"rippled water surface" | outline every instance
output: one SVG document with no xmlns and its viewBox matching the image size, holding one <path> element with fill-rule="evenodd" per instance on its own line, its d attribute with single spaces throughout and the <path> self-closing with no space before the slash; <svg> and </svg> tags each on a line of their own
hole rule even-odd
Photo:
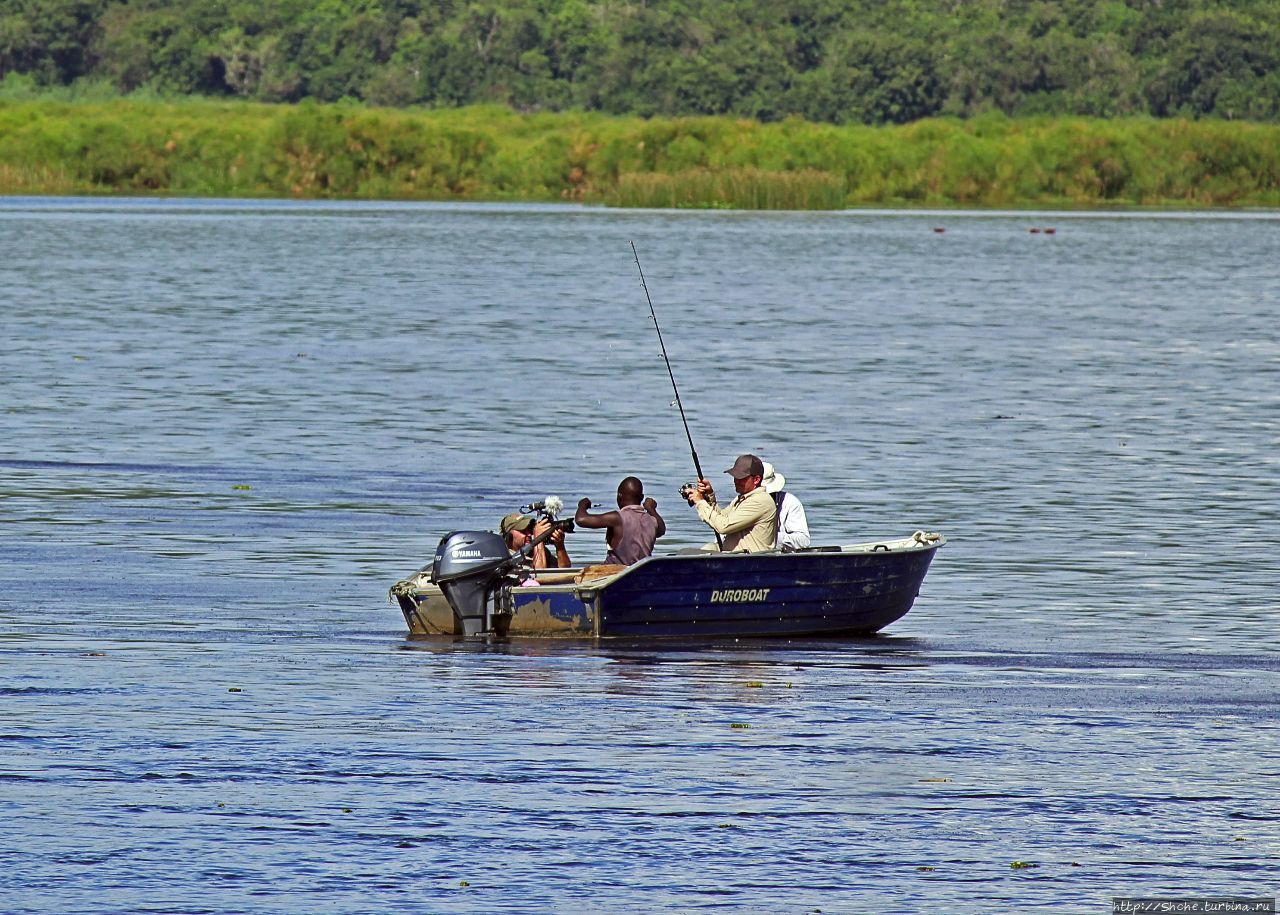
<svg viewBox="0 0 1280 915">
<path fill-rule="evenodd" d="M 1100 912 L 1123 895 L 1276 895 L 1280 877 L 1280 648 L 1280 487 L 1280 219 L 1274 215 L 780 214 L 617 212 L 567 207 L 0 200 L 4 341 L 0 350 L 0 898 L 5 912 L 395 911 Z M 424 563 L 446 530 L 491 526 L 523 502 L 549 494 L 609 500 L 620 476 L 638 473 L 668 519 L 667 549 L 702 543 L 705 531 L 674 493 L 693 468 L 628 242 L 638 248 L 703 463 L 712 476 L 747 449 L 774 461 L 806 504 L 816 541 L 838 544 L 938 529 L 948 536 L 913 611 L 876 640 L 691 644 L 409 641 L 387 586 Z M 602 557 L 599 534 L 569 537 L 576 560 Z"/>
</svg>

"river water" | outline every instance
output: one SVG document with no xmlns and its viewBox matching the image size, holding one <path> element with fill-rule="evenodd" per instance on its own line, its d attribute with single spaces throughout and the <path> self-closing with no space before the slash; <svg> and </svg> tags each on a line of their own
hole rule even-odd
<svg viewBox="0 0 1280 915">
<path fill-rule="evenodd" d="M 551 207 L 9 198 L 0 202 L 4 340 L 0 355 L 0 899 L 8 912 L 1013 912 L 1109 912 L 1113 896 L 1275 896 L 1280 879 L 1280 647 L 1280 490 L 1280 214 L 820 213 L 653 212 Z M 936 530 L 948 535 L 912 612 L 875 640 L 650 645 L 410 640 L 386 588 L 427 560 L 444 531 L 495 526 L 502 515 L 546 494 L 608 502 L 621 476 L 637 473 L 668 519 L 667 549 L 702 543 L 707 533 L 674 492 L 694 471 L 629 244 L 638 249 L 702 462 L 713 479 L 743 450 L 773 461 L 806 505 L 816 542 L 845 543 Z M 568 546 L 579 562 L 602 558 L 599 534 L 574 533 Z"/>
</svg>

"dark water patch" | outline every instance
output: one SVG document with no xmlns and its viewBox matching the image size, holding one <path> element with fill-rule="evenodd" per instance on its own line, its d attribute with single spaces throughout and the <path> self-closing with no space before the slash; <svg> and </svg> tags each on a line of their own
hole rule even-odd
<svg viewBox="0 0 1280 915">
<path fill-rule="evenodd" d="M 31 686 L 29 687 L 0 687 L 0 697 L 11 696 L 29 696 L 33 697 L 50 696 L 66 696 L 95 695 L 113 692 L 117 690 L 82 687 L 43 687 Z"/>
</svg>

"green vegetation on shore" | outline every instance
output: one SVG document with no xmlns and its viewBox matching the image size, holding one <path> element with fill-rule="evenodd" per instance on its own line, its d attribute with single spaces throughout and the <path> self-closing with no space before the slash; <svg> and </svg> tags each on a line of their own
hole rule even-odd
<svg viewBox="0 0 1280 915">
<path fill-rule="evenodd" d="M 0 102 L 0 194 L 145 194 L 182 196 L 461 200 L 581 201 L 623 206 L 807 209 L 865 206 L 1090 207 L 1107 206 L 1280 206 L 1280 125 L 1187 120 L 981 117 L 973 119 L 927 119 L 899 127 L 837 126 L 792 118 L 769 124 L 723 117 L 674 118 L 612 117 L 597 113 L 517 114 L 499 105 L 446 110 L 372 109 L 354 105 L 284 105 L 208 100 L 68 102 L 45 99 Z"/>
<path fill-rule="evenodd" d="M 193 0 L 0 0 L 0 80 L 20 77 L 39 89 L 86 83 L 163 93 L 277 102 L 350 100 L 387 107 L 501 104 L 522 112 L 579 110 L 664 117 L 722 115 L 772 122 L 794 116 L 822 123 L 906 123 L 930 117 L 970 117 L 994 110 L 1013 117 L 1043 116 L 1216 118 L 1280 122 L 1280 0 L 688 0 L 632 3 L 613 0 Z"/>
</svg>

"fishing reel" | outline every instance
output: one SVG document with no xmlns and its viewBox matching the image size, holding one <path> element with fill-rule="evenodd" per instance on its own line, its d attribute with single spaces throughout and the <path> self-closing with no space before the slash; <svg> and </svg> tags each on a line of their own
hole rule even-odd
<svg viewBox="0 0 1280 915">
<path fill-rule="evenodd" d="M 691 494 L 697 490 L 697 483 L 691 481 L 683 483 L 679 488 L 679 495 L 687 501 L 691 501 Z"/>
<path fill-rule="evenodd" d="M 539 519 L 550 522 L 554 530 L 562 530 L 568 533 L 573 532 L 575 528 L 573 520 L 569 519 L 560 520 L 558 517 L 564 506 L 563 500 L 557 496 L 548 496 L 543 501 L 533 502 L 520 507 L 520 512 L 524 514 L 536 514 Z"/>
</svg>

